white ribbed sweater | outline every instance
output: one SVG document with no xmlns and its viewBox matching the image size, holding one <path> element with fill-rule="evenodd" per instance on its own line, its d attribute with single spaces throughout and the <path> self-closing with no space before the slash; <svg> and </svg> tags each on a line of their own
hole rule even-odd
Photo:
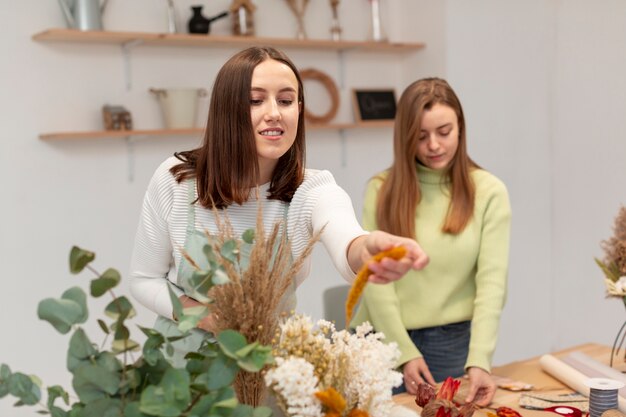
<svg viewBox="0 0 626 417">
<path fill-rule="evenodd" d="M 131 264 L 130 293 L 145 307 L 164 317 L 172 317 L 172 307 L 167 288 L 167 280 L 176 283 L 181 251 L 185 244 L 188 208 L 188 181 L 179 184 L 168 170 L 181 161 L 172 156 L 159 166 L 152 178 L 145 195 L 136 235 Z M 327 171 L 306 170 L 305 179 L 294 195 L 287 212 L 287 230 L 294 258 L 301 254 L 312 234 L 326 225 L 321 240 L 339 272 L 348 281 L 353 280 L 354 274 L 347 261 L 347 249 L 353 239 L 366 233 L 356 219 L 351 200 L 345 191 L 337 185 L 331 173 Z M 257 203 L 255 197 L 242 205 L 234 204 L 219 213 L 227 215 L 237 236 L 256 225 Z M 267 199 L 268 183 L 260 187 L 265 229 L 270 230 L 274 223 L 283 219 L 287 203 Z M 195 227 L 200 230 L 206 229 L 213 233 L 217 233 L 214 214 L 196 203 Z M 297 276 L 297 284 L 301 283 L 309 273 L 312 261 L 308 258 Z"/>
</svg>

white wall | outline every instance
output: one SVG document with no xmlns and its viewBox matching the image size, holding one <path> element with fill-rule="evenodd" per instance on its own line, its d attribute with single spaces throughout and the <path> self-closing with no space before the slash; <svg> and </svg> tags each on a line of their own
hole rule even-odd
<svg viewBox="0 0 626 417">
<path fill-rule="evenodd" d="M 407 55 L 381 54 L 287 51 L 299 67 L 317 67 L 339 80 L 341 58 L 345 64 L 344 101 L 337 120 L 352 118 L 346 92 L 352 87 L 372 86 L 395 87 L 398 95 L 408 83 L 420 77 L 434 75 L 447 77 L 465 105 L 471 156 L 507 183 L 514 212 L 509 297 L 503 317 L 495 363 L 502 363 L 582 342 L 610 343 L 624 314 L 620 301 L 603 299 L 602 278 L 591 257 L 601 255 L 598 243 L 610 235 L 613 218 L 624 198 L 626 141 L 621 138 L 626 107 L 624 90 L 626 5 L 618 0 L 583 1 L 531 0 L 521 2 L 490 0 L 461 1 L 389 0 L 382 3 L 385 28 L 392 41 L 426 41 L 427 49 Z M 102 103 L 124 104 L 131 110 L 136 127 L 155 128 L 162 126 L 158 106 L 146 90 L 151 87 L 193 86 L 210 88 L 215 72 L 235 49 L 136 47 L 132 52 L 132 91 L 125 90 L 122 55 L 119 46 L 32 42 L 31 35 L 46 28 L 64 26 L 56 1 L 0 1 L 2 60 L 0 64 L 0 116 L 4 133 L 0 146 L 0 176 L 2 183 L 0 254 L 6 283 L 0 295 L 0 363 L 8 363 L 13 369 L 41 375 L 46 384 L 71 385 L 63 364 L 68 340 L 36 318 L 36 305 L 41 298 L 60 295 L 69 285 L 86 285 L 89 276 L 72 277 L 67 271 L 67 255 L 73 243 L 97 251 L 97 268 L 115 267 L 126 273 L 137 217 L 145 186 L 158 163 L 177 150 L 193 148 L 198 141 L 190 137 L 138 139 L 132 143 L 133 159 L 124 140 L 110 139 L 44 142 L 36 138 L 40 132 L 99 129 Z M 330 169 L 340 184 L 349 192 L 360 215 L 365 180 L 391 163 L 391 130 L 336 131 L 308 132 L 308 166 Z M 165 2 L 151 0 L 111 1 L 104 22 L 110 30 L 166 31 Z M 312 277 L 299 289 L 300 309 L 316 317 L 322 316 L 321 299 L 323 288 L 341 283 L 322 248 L 316 249 Z M 295 23 L 282 0 L 262 0 L 256 17 L 259 35 L 289 37 L 295 33 Z M 353 0 L 340 3 L 345 39 L 366 39 L 369 15 L 365 0 Z M 327 38 L 330 12 L 326 2 L 311 2 L 307 17 L 310 38 Z M 317 86 L 306 83 L 311 109 L 325 109 L 325 97 Z M 0 416 L 32 416 L 33 409 L 14 410 L 9 399 L 0 400 Z M 201 1 L 210 16 L 225 8 L 229 0 Z M 177 1 L 182 21 L 186 21 L 191 0 Z M 215 34 L 228 34 L 228 22 L 222 20 L 211 27 Z M 139 323 L 150 324 L 153 315 L 140 309 Z M 101 340 L 98 331 L 92 327 L 93 340 Z M 94 307 L 91 316 L 98 317 L 102 308 Z M 128 180 L 130 161 L 135 180 Z"/>
</svg>

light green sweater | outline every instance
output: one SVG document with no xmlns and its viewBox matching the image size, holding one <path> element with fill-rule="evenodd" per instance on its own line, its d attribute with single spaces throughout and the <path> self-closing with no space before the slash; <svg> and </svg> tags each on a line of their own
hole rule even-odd
<svg viewBox="0 0 626 417">
<path fill-rule="evenodd" d="M 417 329 L 471 320 L 471 335 L 468 358 L 465 367 L 475 366 L 490 371 L 492 357 L 496 343 L 500 316 L 506 296 L 511 211 L 506 187 L 499 179 L 484 170 L 476 169 L 470 174 L 476 188 L 474 216 L 459 235 L 445 234 L 441 231 L 450 201 L 447 182 L 442 182 L 442 173 L 429 169 L 418 164 L 418 173 L 422 195 L 422 199 L 416 210 L 416 239 L 430 258 L 429 264 L 421 271 L 411 271 L 393 284 L 383 285 L 367 284 L 359 309 L 352 323 L 353 326 L 369 320 L 376 331 L 385 333 L 387 342 L 396 342 L 402 353 L 397 365 L 422 356 L 409 337 L 405 329 Z M 364 206 L 363 225 L 368 230 L 376 229 L 376 197 L 382 182 L 378 175 L 368 183 Z"/>
</svg>

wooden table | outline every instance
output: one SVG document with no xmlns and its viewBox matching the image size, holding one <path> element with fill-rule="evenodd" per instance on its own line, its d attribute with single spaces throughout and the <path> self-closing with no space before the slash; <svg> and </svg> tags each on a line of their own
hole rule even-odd
<svg viewBox="0 0 626 417">
<path fill-rule="evenodd" d="M 493 368 L 492 374 L 533 384 L 535 390 L 548 390 L 569 389 L 565 385 L 542 370 L 539 364 L 539 356 L 530 359 L 511 363 L 506 365 Z M 550 416 L 559 417 L 555 414 L 536 410 L 529 410 L 519 407 L 518 402 L 521 393 L 497 389 L 491 407 L 507 406 L 517 410 L 524 417 L 543 417 Z M 584 344 L 560 351 L 551 354 L 557 357 L 564 356 L 576 350 L 608 365 L 611 349 L 607 346 L 596 344 Z M 407 394 L 400 394 L 393 397 L 396 403 L 419 412 L 420 408 L 415 403 L 415 396 Z M 465 392 L 467 388 L 467 380 L 463 380 L 457 398 L 461 399 L 465 398 Z M 478 410 L 474 413 L 474 417 L 485 417 L 488 410 Z"/>
</svg>

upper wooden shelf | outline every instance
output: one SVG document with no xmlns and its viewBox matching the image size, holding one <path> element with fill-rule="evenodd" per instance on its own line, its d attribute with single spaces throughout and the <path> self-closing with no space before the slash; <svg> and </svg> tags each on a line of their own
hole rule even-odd
<svg viewBox="0 0 626 417">
<path fill-rule="evenodd" d="M 192 128 L 190 129 L 167 129 L 145 130 L 132 130 L 128 131 L 122 130 L 98 131 L 66 132 L 44 133 L 39 135 L 39 139 L 46 140 L 86 139 L 109 138 L 143 137 L 164 136 L 190 136 L 194 135 L 200 137 L 205 130 L 201 128 Z M 307 124 L 307 130 L 328 130 L 357 129 L 362 128 L 366 129 L 375 128 L 386 128 L 393 127 L 393 121 L 370 121 L 368 122 L 353 123 L 319 124 Z"/>
<path fill-rule="evenodd" d="M 113 44 L 123 45 L 130 43 L 136 43 L 150 45 L 176 46 L 217 47 L 242 47 L 266 45 L 283 48 L 334 50 L 355 50 L 372 51 L 407 52 L 425 48 L 425 43 L 405 43 L 362 41 L 350 41 L 346 40 L 338 41 L 316 39 L 298 40 L 300 39 L 206 35 L 110 31 L 81 31 L 72 29 L 52 28 L 33 35 L 33 40 L 48 42 L 75 42 Z"/>
</svg>

